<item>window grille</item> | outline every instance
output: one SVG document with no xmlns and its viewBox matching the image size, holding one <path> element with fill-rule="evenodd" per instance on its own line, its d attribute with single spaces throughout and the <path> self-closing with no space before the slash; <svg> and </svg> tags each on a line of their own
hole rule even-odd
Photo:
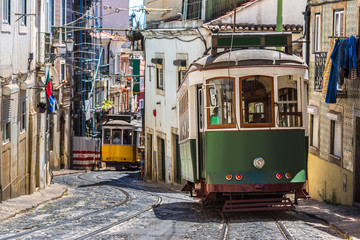
<svg viewBox="0 0 360 240">
<path fill-rule="evenodd" d="M 327 52 L 317 52 L 319 53 L 315 53 L 315 71 L 314 86 L 314 90 L 316 91 L 320 91 L 322 90 L 322 86 L 323 76 L 326 60 L 327 54 Z"/>
</svg>

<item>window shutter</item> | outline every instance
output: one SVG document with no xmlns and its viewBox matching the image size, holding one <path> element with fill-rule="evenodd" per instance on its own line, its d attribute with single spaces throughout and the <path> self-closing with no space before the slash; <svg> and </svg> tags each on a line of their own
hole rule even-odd
<svg viewBox="0 0 360 240">
<path fill-rule="evenodd" d="M 312 131 L 313 137 L 312 135 L 313 139 L 313 146 L 317 148 L 319 147 L 319 116 L 314 116 L 313 129 L 313 133 Z"/>
<path fill-rule="evenodd" d="M 342 139 L 341 123 L 340 121 L 336 121 L 335 124 L 335 128 L 334 145 L 334 155 L 339 156 L 337 157 L 342 157 Z"/>
<path fill-rule="evenodd" d="M 2 122 L 3 124 L 8 123 L 11 121 L 11 102 L 10 98 L 3 98 L 2 103 Z"/>
</svg>

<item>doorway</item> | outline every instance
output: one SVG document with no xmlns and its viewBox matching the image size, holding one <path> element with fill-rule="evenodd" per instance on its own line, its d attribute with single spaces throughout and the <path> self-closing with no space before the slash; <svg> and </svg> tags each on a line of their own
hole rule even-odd
<svg viewBox="0 0 360 240">
<path fill-rule="evenodd" d="M 355 124 L 356 130 L 356 136 L 355 155 L 355 182 L 354 186 L 355 192 L 354 190 L 355 196 L 355 202 L 360 204 L 360 117 L 356 117 L 356 126 Z"/>
<path fill-rule="evenodd" d="M 158 137 L 158 156 L 158 162 L 160 166 L 158 166 L 162 169 L 160 169 L 161 173 L 160 177 L 161 177 L 160 181 L 165 181 L 165 140 L 162 138 Z"/>
<path fill-rule="evenodd" d="M 152 155 L 153 157 L 152 150 L 153 147 L 152 142 L 152 134 L 148 133 L 147 133 L 146 154 L 146 178 L 149 179 L 153 180 L 153 173 L 152 175 L 153 169 L 153 160 Z"/>
</svg>

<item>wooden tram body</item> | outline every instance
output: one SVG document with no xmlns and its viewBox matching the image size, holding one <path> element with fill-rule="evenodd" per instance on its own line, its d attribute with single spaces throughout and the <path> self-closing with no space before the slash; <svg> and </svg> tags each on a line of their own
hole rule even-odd
<svg viewBox="0 0 360 240">
<path fill-rule="evenodd" d="M 143 156 L 144 146 L 143 141 L 141 124 L 135 121 L 130 121 L 115 119 L 109 119 L 103 124 L 102 131 L 102 161 L 106 163 L 106 166 L 110 167 L 114 167 L 118 170 L 121 170 L 125 168 L 138 168 L 140 165 L 140 161 Z"/>
<path fill-rule="evenodd" d="M 182 178 L 188 182 L 183 191 L 196 191 L 196 197 L 205 203 L 220 200 L 225 200 L 223 211 L 242 211 L 272 209 L 294 209 L 293 202 L 284 194 L 294 194 L 295 199 L 307 197 L 305 186 L 307 175 L 307 82 L 304 78 L 307 68 L 302 58 L 279 51 L 263 49 L 238 49 L 204 57 L 192 63 L 182 84 L 177 93 L 178 101 L 180 141 L 180 153 Z"/>
</svg>

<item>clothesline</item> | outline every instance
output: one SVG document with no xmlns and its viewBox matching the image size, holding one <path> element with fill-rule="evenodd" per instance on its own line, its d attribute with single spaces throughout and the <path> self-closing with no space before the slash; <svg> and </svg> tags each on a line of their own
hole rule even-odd
<svg viewBox="0 0 360 240">
<path fill-rule="evenodd" d="M 324 70 L 322 86 L 322 92 L 326 103 L 336 103 L 336 98 L 337 92 L 344 83 L 344 78 L 348 78 L 353 80 L 357 80 L 357 69 L 359 65 L 360 57 L 360 39 L 353 36 L 347 37 L 338 37 L 330 36 L 330 42 L 327 57 Z"/>
</svg>

